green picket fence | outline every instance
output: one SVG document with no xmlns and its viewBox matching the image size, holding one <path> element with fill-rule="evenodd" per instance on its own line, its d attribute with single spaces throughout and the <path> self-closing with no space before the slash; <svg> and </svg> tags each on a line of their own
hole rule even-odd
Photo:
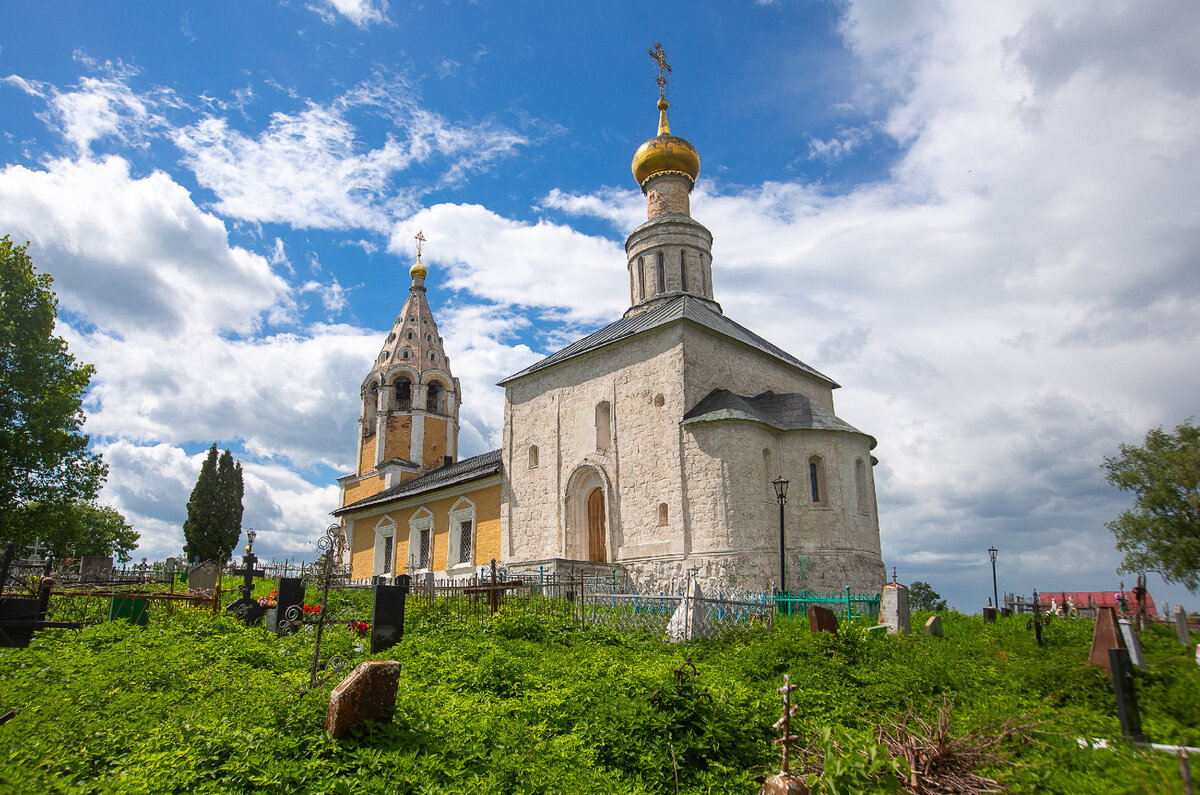
<svg viewBox="0 0 1200 795">
<path fill-rule="evenodd" d="M 762 592 L 761 597 L 763 601 L 775 601 L 780 614 L 805 616 L 809 604 L 824 607 L 838 614 L 845 620 L 864 618 L 874 621 L 878 620 L 880 609 L 881 594 L 861 593 L 853 592 L 848 585 L 843 592 L 820 592 L 807 590 L 778 592 Z"/>
</svg>

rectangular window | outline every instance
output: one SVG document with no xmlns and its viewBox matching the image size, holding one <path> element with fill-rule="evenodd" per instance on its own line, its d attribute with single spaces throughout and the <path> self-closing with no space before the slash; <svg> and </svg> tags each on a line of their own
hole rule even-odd
<svg viewBox="0 0 1200 795">
<path fill-rule="evenodd" d="M 419 546 L 419 563 L 418 568 L 426 570 L 430 569 L 432 560 L 431 539 L 431 529 L 424 529 L 420 531 Z"/>
<path fill-rule="evenodd" d="M 384 538 L 383 551 L 383 557 L 381 573 L 386 575 L 391 574 L 392 570 L 393 544 L 394 536 L 387 536 Z"/>
<path fill-rule="evenodd" d="M 681 290 L 687 292 L 686 260 L 686 253 L 681 249 L 680 256 L 680 282 Z"/>
<path fill-rule="evenodd" d="M 638 273 L 639 295 L 639 300 L 645 300 L 645 283 L 644 262 L 642 257 L 638 257 Z"/>
<path fill-rule="evenodd" d="M 460 523 L 459 555 L 457 563 L 462 564 L 468 564 L 472 562 L 473 540 L 473 524 L 471 520 L 465 520 Z"/>
<path fill-rule="evenodd" d="M 666 293 L 664 259 L 664 254 L 660 251 L 657 256 L 657 268 L 658 294 Z"/>
</svg>

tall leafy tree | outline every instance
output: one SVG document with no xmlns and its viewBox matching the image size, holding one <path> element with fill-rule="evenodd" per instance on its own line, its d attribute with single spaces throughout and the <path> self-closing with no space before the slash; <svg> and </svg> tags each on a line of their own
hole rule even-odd
<svg viewBox="0 0 1200 795">
<path fill-rule="evenodd" d="M 1125 554 L 1121 569 L 1126 572 L 1157 571 L 1166 581 L 1180 583 L 1194 593 L 1200 588 L 1200 430 L 1190 418 L 1171 433 L 1160 427 L 1148 431 L 1142 446 L 1121 444 L 1118 456 L 1105 459 L 1102 469 L 1108 482 L 1119 489 L 1134 493 L 1134 506 L 1105 525 L 1115 534 L 1118 550 Z"/>
<path fill-rule="evenodd" d="M 185 554 L 189 561 L 214 559 L 223 562 L 229 559 L 241 532 L 243 486 L 241 464 L 234 461 L 229 450 L 218 456 L 217 447 L 214 443 L 209 451 L 188 502 L 187 517 L 184 524 Z"/>
<path fill-rule="evenodd" d="M 913 582 L 909 587 L 908 595 L 910 608 L 914 610 L 943 611 L 947 609 L 947 603 L 932 587 L 929 583 L 917 580 Z"/>
<path fill-rule="evenodd" d="M 93 373 L 93 366 L 79 363 L 69 352 L 65 340 L 53 334 L 57 315 L 57 300 L 51 289 L 52 278 L 46 273 L 37 273 L 25 247 L 16 245 L 6 236 L 0 238 L 0 542 L 29 543 L 38 527 L 45 527 L 53 514 L 93 500 L 107 473 L 99 455 L 88 451 L 89 437 L 81 431 L 84 418 L 81 403 Z"/>
</svg>

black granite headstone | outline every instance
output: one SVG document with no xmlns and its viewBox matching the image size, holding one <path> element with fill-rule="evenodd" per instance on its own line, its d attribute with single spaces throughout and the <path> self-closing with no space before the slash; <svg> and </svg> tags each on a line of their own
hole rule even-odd
<svg viewBox="0 0 1200 795">
<path fill-rule="evenodd" d="M 1125 738 L 1138 742 L 1146 742 L 1147 738 L 1142 730 L 1137 702 L 1132 660 L 1127 649 L 1108 649 L 1109 660 L 1111 665 L 1113 686 L 1121 729 Z"/>
<path fill-rule="evenodd" d="M 996 607 L 989 606 L 983 608 L 983 619 L 985 623 L 991 623 L 996 621 L 998 611 Z"/>
<path fill-rule="evenodd" d="M 408 575 L 401 575 L 395 578 L 397 585 L 374 585 L 374 596 L 371 632 L 371 653 L 373 654 L 391 647 L 403 637 L 405 605 L 409 589 L 410 579 Z"/>
</svg>

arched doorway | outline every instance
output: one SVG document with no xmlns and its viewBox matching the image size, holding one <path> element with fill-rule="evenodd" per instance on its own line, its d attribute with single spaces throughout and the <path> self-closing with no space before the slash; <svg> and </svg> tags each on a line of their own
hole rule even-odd
<svg viewBox="0 0 1200 795">
<path fill-rule="evenodd" d="M 615 544 L 615 536 L 610 539 L 609 526 L 612 507 L 609 503 L 610 492 L 606 479 L 598 469 L 590 465 L 584 465 L 576 468 L 569 478 L 565 498 L 565 524 L 562 551 L 563 557 L 574 560 L 602 562 L 609 562 L 608 549 Z"/>
<path fill-rule="evenodd" d="M 602 488 L 598 487 L 589 492 L 587 503 L 588 560 L 595 562 L 607 562 L 606 546 L 605 541 L 606 529 L 604 495 Z"/>
</svg>

